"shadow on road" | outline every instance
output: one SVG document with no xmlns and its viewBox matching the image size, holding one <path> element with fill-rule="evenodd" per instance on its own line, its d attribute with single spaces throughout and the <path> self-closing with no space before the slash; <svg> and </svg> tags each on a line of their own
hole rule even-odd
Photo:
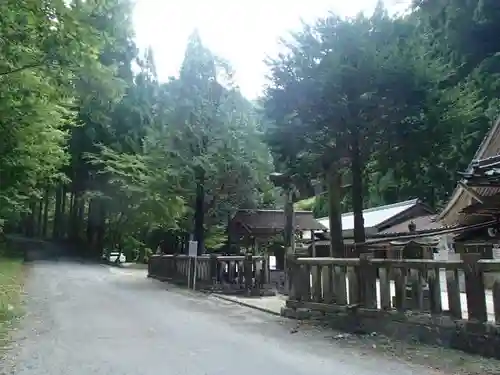
<svg viewBox="0 0 500 375">
<path fill-rule="evenodd" d="M 8 235 L 7 238 L 9 247 L 13 253 L 23 257 L 25 262 L 42 261 L 72 261 L 80 263 L 99 263 L 101 259 L 94 257 L 95 258 L 81 256 L 83 255 L 80 247 L 69 242 L 57 242 L 39 239 L 29 238 L 18 235 Z"/>
</svg>

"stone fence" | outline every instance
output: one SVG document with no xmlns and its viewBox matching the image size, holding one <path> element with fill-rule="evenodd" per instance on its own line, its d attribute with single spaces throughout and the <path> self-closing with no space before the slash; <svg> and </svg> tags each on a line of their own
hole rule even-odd
<svg viewBox="0 0 500 375">
<path fill-rule="evenodd" d="M 380 333 L 401 339 L 415 339 L 419 341 L 446 346 L 488 356 L 500 358 L 500 282 L 495 282 L 492 290 L 485 290 L 484 279 L 485 273 L 500 272 L 500 261 L 480 259 L 480 254 L 464 254 L 461 261 L 375 259 L 366 254 L 359 258 L 290 258 L 289 263 L 291 288 L 283 315 L 294 318 L 301 319 L 313 317 L 326 320 L 337 329 Z M 465 292 L 461 293 L 459 285 L 459 273 L 464 273 Z"/>
<path fill-rule="evenodd" d="M 228 256 L 206 255 L 194 258 L 186 255 L 152 255 L 148 264 L 148 276 L 157 279 L 187 286 L 194 289 L 227 294 L 241 294 L 254 296 L 273 295 L 272 288 L 269 284 L 269 266 L 266 258 L 262 256 Z"/>
</svg>

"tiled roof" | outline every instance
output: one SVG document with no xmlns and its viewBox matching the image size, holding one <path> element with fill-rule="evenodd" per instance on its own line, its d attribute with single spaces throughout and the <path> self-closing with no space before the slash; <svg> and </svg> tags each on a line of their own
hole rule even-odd
<svg viewBox="0 0 500 375">
<path fill-rule="evenodd" d="M 284 210 L 239 210 L 232 220 L 233 224 L 237 222 L 243 224 L 253 230 L 283 230 L 285 225 Z M 315 220 L 311 211 L 295 211 L 295 226 L 297 230 L 325 230 L 326 228 L 322 224 Z"/>
<path fill-rule="evenodd" d="M 437 219 L 447 225 L 451 225 L 463 222 L 464 215 L 460 212 L 474 201 L 470 195 L 458 184 L 447 204 L 439 214 Z M 475 155 L 468 168 L 469 172 L 472 168 L 474 161 L 498 155 L 500 154 L 500 116 L 493 125 L 490 130 L 483 139 Z M 500 187 L 479 187 L 474 189 L 477 194 L 481 196 L 491 196 L 500 193 Z"/>
<path fill-rule="evenodd" d="M 365 226 L 365 228 L 374 228 L 382 224 L 397 215 L 413 207 L 419 203 L 418 198 L 406 201 L 400 202 L 393 204 L 376 207 L 363 210 L 363 215 Z M 348 213 L 342 214 L 342 230 L 352 230 L 354 227 L 354 215 L 352 211 Z M 327 217 L 318 219 L 319 222 L 326 227 L 329 228 L 329 219 Z"/>
<path fill-rule="evenodd" d="M 400 223 L 394 225 L 379 232 L 381 234 L 409 233 L 409 225 L 412 221 L 415 225 L 415 231 L 417 232 L 425 230 L 438 229 L 442 229 L 442 223 L 435 221 L 436 215 L 427 215 L 413 218 Z"/>
<path fill-rule="evenodd" d="M 482 228 L 486 228 L 497 222 L 494 220 L 489 220 L 491 221 L 480 223 L 467 225 L 457 226 L 443 227 L 435 229 L 429 229 L 418 231 L 414 233 L 406 232 L 408 233 L 382 233 L 372 238 L 367 238 L 365 244 L 370 246 L 377 245 L 381 245 L 389 243 L 397 243 L 402 244 L 411 240 L 422 243 L 423 242 L 435 242 L 432 237 L 436 238 L 443 235 L 451 235 Z M 315 240 L 316 245 L 321 246 L 327 246 L 330 242 L 325 239 Z M 352 239 L 343 242 L 346 244 L 352 243 Z M 426 240 L 422 239 L 426 238 Z"/>
</svg>

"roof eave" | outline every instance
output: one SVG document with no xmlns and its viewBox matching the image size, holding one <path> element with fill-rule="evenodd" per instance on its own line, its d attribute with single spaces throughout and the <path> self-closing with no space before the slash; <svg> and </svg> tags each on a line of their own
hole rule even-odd
<svg viewBox="0 0 500 375">
<path fill-rule="evenodd" d="M 469 170 L 475 160 L 483 158 L 484 154 L 487 150 L 491 144 L 491 142 L 494 137 L 498 132 L 500 128 L 500 115 L 494 123 L 492 127 L 483 139 L 467 169 Z M 446 205 L 438 215 L 436 220 L 450 224 L 452 223 L 447 223 L 448 215 L 459 199 L 464 193 L 464 189 L 457 184 L 457 185 L 452 194 L 451 198 Z"/>
</svg>

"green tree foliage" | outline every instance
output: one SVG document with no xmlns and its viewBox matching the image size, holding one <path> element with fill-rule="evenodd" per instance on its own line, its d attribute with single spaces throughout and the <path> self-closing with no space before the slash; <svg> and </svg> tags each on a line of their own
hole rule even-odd
<svg viewBox="0 0 500 375">
<path fill-rule="evenodd" d="M 190 38 L 180 77 L 164 84 L 158 82 L 151 50 L 140 52 L 135 44 L 131 20 L 132 4 L 127 0 L 97 0 L 77 1 L 49 0 L 41 2 L 9 0 L 1 3 L 0 78 L 2 85 L 0 100 L 0 219 L 19 223 L 30 234 L 49 235 L 49 223 L 53 226 L 54 238 L 71 238 L 73 243 L 84 242 L 87 250 L 97 254 L 104 247 L 128 251 L 143 248 L 149 233 L 160 230 L 174 236 L 193 230 L 193 216 L 197 217 L 199 241 L 203 246 L 204 232 L 217 233 L 236 209 L 272 204 L 273 196 L 267 177 L 272 168 L 269 152 L 261 139 L 260 131 L 262 119 L 252 104 L 242 97 L 232 83 L 229 66 L 205 48 L 196 33 Z"/>
<path fill-rule="evenodd" d="M 371 16 L 360 15 L 347 19 L 331 14 L 293 34 L 283 43 L 287 51 L 269 62 L 271 74 L 269 86 L 263 99 L 265 111 L 273 122 L 267 129 L 267 141 L 281 168 L 310 178 L 333 173 L 327 166 L 350 176 L 352 184 L 349 195 L 340 194 L 338 189 L 329 192 L 330 200 L 333 193 L 337 202 L 342 201 L 345 210 L 351 206 L 355 213 L 355 237 L 359 242 L 363 240 L 361 211 L 363 207 L 389 203 L 417 197 L 438 208 L 452 192 L 458 170 L 465 168 L 499 108 L 494 90 L 498 88 L 494 61 L 499 50 L 494 37 L 499 18 L 498 6 L 488 1 L 419 1 L 409 15 L 390 17 L 380 4 Z M 339 203 L 324 204 L 326 196 L 315 200 L 315 212 L 319 215 L 338 215 Z"/>
<path fill-rule="evenodd" d="M 275 190 L 266 178 L 273 168 L 294 174 L 303 192 L 311 193 L 310 179 L 323 180 L 327 193 L 307 205 L 320 215 L 331 212 L 331 227 L 339 226 L 339 212 L 353 209 L 356 215 L 356 239 L 363 240 L 361 208 L 415 197 L 419 197 L 437 207 L 450 195 L 456 178 L 455 172 L 465 167 L 498 110 L 498 54 L 500 45 L 496 37 L 500 16 L 494 0 L 469 1 L 461 0 L 417 1 L 411 14 L 391 18 L 380 5 L 373 15 L 346 19 L 330 14 L 292 35 L 285 44 L 286 52 L 271 62 L 270 84 L 259 107 L 243 98 L 233 82 L 230 66 L 204 46 L 196 32 L 189 38 L 180 76 L 164 83 L 158 82 L 152 51 L 136 48 L 131 20 L 132 4 L 127 0 L 46 0 L 42 1 L 6 0 L 0 3 L 0 221 L 18 225 L 29 234 L 68 238 L 97 254 L 105 247 L 117 247 L 123 251 L 143 249 L 148 238 L 168 238 L 170 248 L 180 248 L 186 233 L 194 233 L 202 249 L 207 235 L 219 238 L 223 226 L 237 208 L 275 207 Z"/>
<path fill-rule="evenodd" d="M 227 220 L 235 208 L 254 208 L 264 203 L 264 193 L 271 190 L 267 180 L 271 165 L 269 154 L 261 139 L 258 129 L 260 119 L 251 104 L 232 86 L 231 73 L 227 65 L 203 46 L 197 33 L 193 33 L 189 40 L 179 78 L 161 86 L 162 101 L 166 107 L 163 117 L 156 128 L 154 144 L 170 153 L 183 172 L 182 179 L 187 201 L 194 210 L 194 233 L 201 250 L 203 246 L 204 230 L 205 225 L 216 225 Z"/>
<path fill-rule="evenodd" d="M 68 155 L 65 150 L 66 141 L 68 136 L 68 127 L 75 123 L 75 114 L 72 110 L 75 100 L 73 81 L 83 65 L 91 69 L 98 70 L 100 66 L 95 48 L 99 46 L 100 41 L 96 36 L 96 30 L 81 22 L 85 14 L 62 1 L 8 1 L 0 4 L 0 78 L 2 94 L 0 98 L 1 117 L 0 124 L 0 201 L 0 216 L 7 217 L 16 216 L 27 209 L 27 201 L 40 196 L 43 186 L 60 179 L 61 167 L 68 161 Z"/>
</svg>

